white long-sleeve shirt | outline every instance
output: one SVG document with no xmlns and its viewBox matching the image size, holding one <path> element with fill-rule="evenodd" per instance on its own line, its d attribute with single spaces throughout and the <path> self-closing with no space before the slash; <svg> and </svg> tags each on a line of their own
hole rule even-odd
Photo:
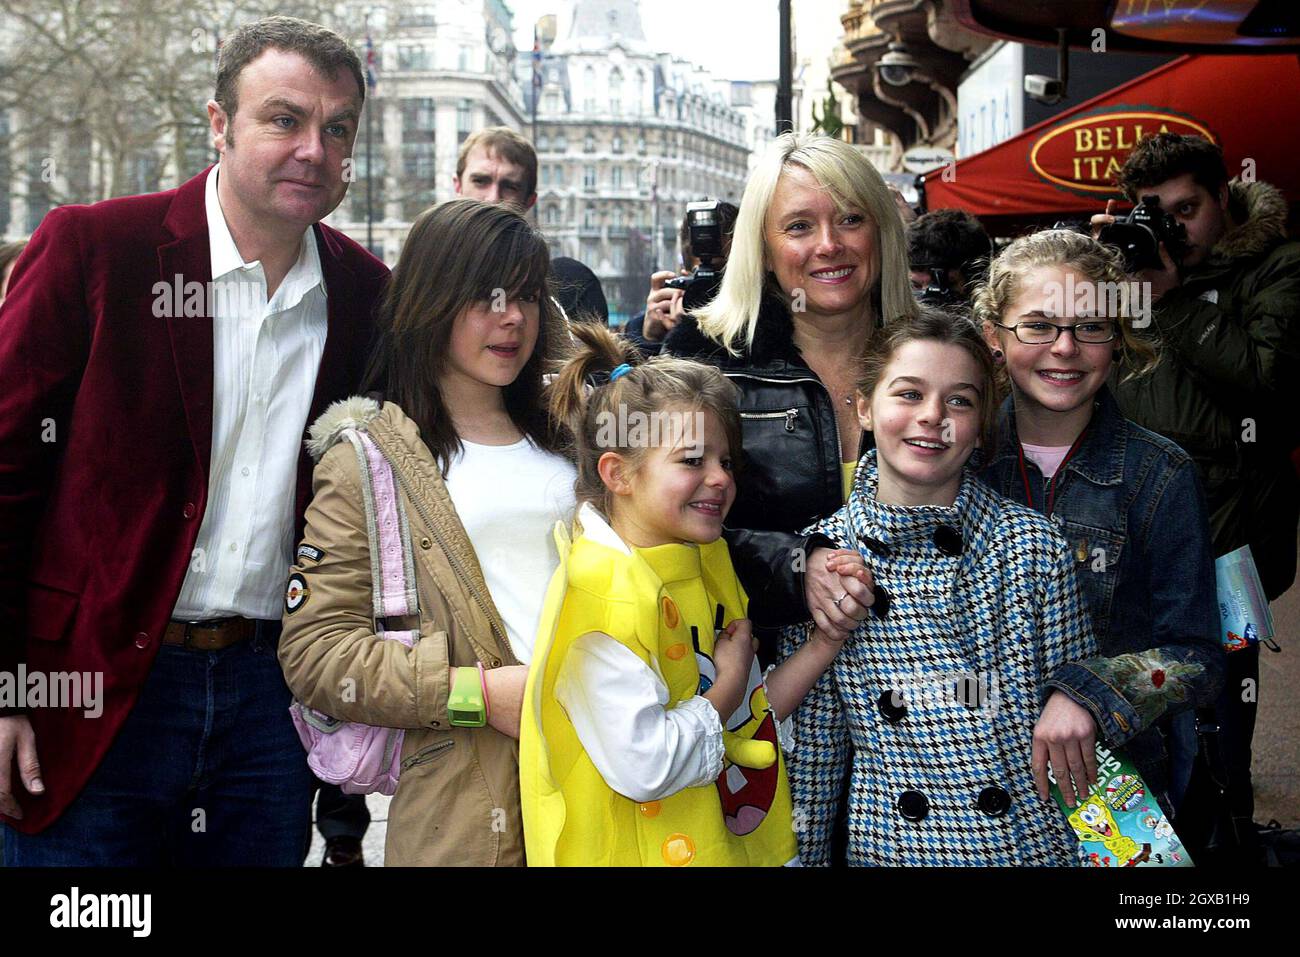
<svg viewBox="0 0 1300 957">
<path fill-rule="evenodd" d="M 173 612 L 174 619 L 193 620 L 232 616 L 278 620 L 282 613 L 286 570 L 291 563 L 295 495 L 299 456 L 327 331 L 326 293 L 314 231 L 304 230 L 299 257 L 268 301 L 265 274 L 261 262 L 244 263 L 224 218 L 217 193 L 220 164 L 209 173 L 204 189 L 212 274 L 213 366 L 212 436 L 207 501 L 193 555 Z"/>
<path fill-rule="evenodd" d="M 574 640 L 561 664 L 553 693 L 564 708 L 586 752 L 608 785 L 615 791 L 637 802 L 660 800 L 688 787 L 712 785 L 723 770 L 722 724 L 717 711 L 710 702 L 698 694 L 668 709 L 669 691 L 663 677 L 615 639 L 602 633 L 591 633 Z M 631 555 L 631 551 L 593 507 L 585 503 L 577 515 L 587 537 Z"/>
</svg>

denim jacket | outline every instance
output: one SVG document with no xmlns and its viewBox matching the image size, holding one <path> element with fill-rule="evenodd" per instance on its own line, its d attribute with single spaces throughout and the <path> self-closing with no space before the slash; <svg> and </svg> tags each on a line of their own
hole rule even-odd
<svg viewBox="0 0 1300 957">
<path fill-rule="evenodd" d="M 1100 734 L 1111 746 L 1122 746 L 1158 795 L 1167 793 L 1171 783 L 1168 751 L 1156 722 L 1212 703 L 1223 679 L 1224 662 L 1215 585 L 1214 563 L 1204 495 L 1192 460 L 1178 445 L 1125 419 L 1105 387 L 1096 396 L 1093 416 L 1082 443 L 1057 475 L 1050 518 L 1069 543 L 1100 647 L 1100 656 L 1079 661 L 1058 670 L 1050 682 L 1092 713 Z M 1022 474 L 1012 398 L 1000 410 L 996 451 L 979 473 L 981 479 L 1002 495 L 1045 512 L 1048 486 L 1039 468 L 1026 458 Z M 1180 739 L 1187 736 L 1187 722 L 1180 722 Z M 1026 483 L 1033 499 L 1026 503 Z"/>
</svg>

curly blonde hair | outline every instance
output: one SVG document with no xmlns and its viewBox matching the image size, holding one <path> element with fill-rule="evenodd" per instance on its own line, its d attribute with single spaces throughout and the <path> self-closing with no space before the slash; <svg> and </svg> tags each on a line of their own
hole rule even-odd
<svg viewBox="0 0 1300 957">
<path fill-rule="evenodd" d="M 1115 291 L 1115 295 L 1104 297 L 1099 293 L 1097 299 L 1112 304 L 1115 314 L 1107 316 L 1119 322 L 1118 365 L 1128 371 L 1125 379 L 1149 373 L 1159 362 L 1159 356 L 1151 341 L 1137 334 L 1133 327 L 1133 280 L 1125 271 L 1119 252 L 1083 234 L 1068 229 L 1047 229 L 1016 239 L 993 259 L 986 280 L 977 288 L 972 301 L 972 317 L 982 326 L 1001 324 L 1003 315 L 1021 294 L 1025 277 L 1035 269 L 1047 267 L 1067 267 L 1079 273 L 1091 282 Z"/>
</svg>

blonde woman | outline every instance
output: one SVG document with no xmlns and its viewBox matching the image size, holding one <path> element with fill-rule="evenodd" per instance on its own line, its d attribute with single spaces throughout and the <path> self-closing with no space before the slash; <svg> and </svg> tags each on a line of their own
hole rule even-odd
<svg viewBox="0 0 1300 957">
<path fill-rule="evenodd" d="M 825 537 L 796 535 L 843 506 L 857 461 L 874 443 L 861 428 L 852 402 L 868 339 L 882 324 L 915 315 L 902 223 L 889 189 L 865 157 L 849 144 L 818 135 L 785 134 L 777 139 L 752 173 L 742 199 L 723 282 L 715 301 L 682 320 L 665 341 L 665 352 L 715 365 L 740 389 L 744 474 L 728 523 L 728 538 L 739 573 L 751 598 L 751 616 L 759 626 L 813 620 L 824 632 L 846 636 L 866 614 L 873 597 L 867 582 L 843 579 L 825 566 L 837 544 Z M 760 656 L 769 659 L 775 646 L 764 640 Z"/>
</svg>

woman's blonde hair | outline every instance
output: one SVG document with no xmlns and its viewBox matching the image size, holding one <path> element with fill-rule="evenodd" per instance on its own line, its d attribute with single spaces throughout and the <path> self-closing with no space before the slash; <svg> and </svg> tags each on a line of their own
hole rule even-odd
<svg viewBox="0 0 1300 957">
<path fill-rule="evenodd" d="M 598 473 L 598 462 L 605 452 L 615 452 L 623 457 L 633 475 L 655 444 L 645 440 L 646 430 L 611 428 L 612 423 L 653 421 L 654 415 L 674 408 L 696 412 L 714 412 L 723 427 L 734 471 L 740 470 L 742 437 L 737 403 L 740 391 L 717 368 L 699 362 L 662 355 L 644 361 L 634 345 L 600 324 L 584 323 L 570 326 L 577 346 L 550 386 L 550 407 L 552 418 L 569 432 L 578 474 L 575 486 L 576 500 L 596 505 L 609 518 L 614 499 Z M 665 443 L 690 437 L 698 442 L 702 438 L 689 431 L 664 430 Z M 624 363 L 632 368 L 609 382 L 609 374 Z"/>
<path fill-rule="evenodd" d="M 1068 267 L 1095 284 L 1094 298 L 1100 308 L 1107 304 L 1108 317 L 1119 323 L 1118 364 L 1129 371 L 1124 379 L 1148 373 L 1158 364 L 1159 355 L 1149 341 L 1138 336 L 1132 329 L 1134 280 L 1125 271 L 1122 258 L 1118 251 L 1081 233 L 1065 229 L 1047 229 L 1016 239 L 993 259 L 985 281 L 977 288 L 971 305 L 976 322 L 1000 325 L 1005 312 L 1020 296 L 1025 278 L 1032 270 L 1048 267 Z"/>
<path fill-rule="evenodd" d="M 790 166 L 806 168 L 831 196 L 841 211 L 853 206 L 869 216 L 878 231 L 879 279 L 870 296 L 880 324 L 915 315 L 916 303 L 910 287 L 905 235 L 898 210 L 885 182 L 864 155 L 848 143 L 818 134 L 784 134 L 775 140 L 750 174 L 733 232 L 730 253 L 717 298 L 694 312 L 703 333 L 736 354 L 752 345 L 763 295 L 780 291 L 767 261 L 765 228 L 767 217 L 781 174 Z"/>
</svg>

